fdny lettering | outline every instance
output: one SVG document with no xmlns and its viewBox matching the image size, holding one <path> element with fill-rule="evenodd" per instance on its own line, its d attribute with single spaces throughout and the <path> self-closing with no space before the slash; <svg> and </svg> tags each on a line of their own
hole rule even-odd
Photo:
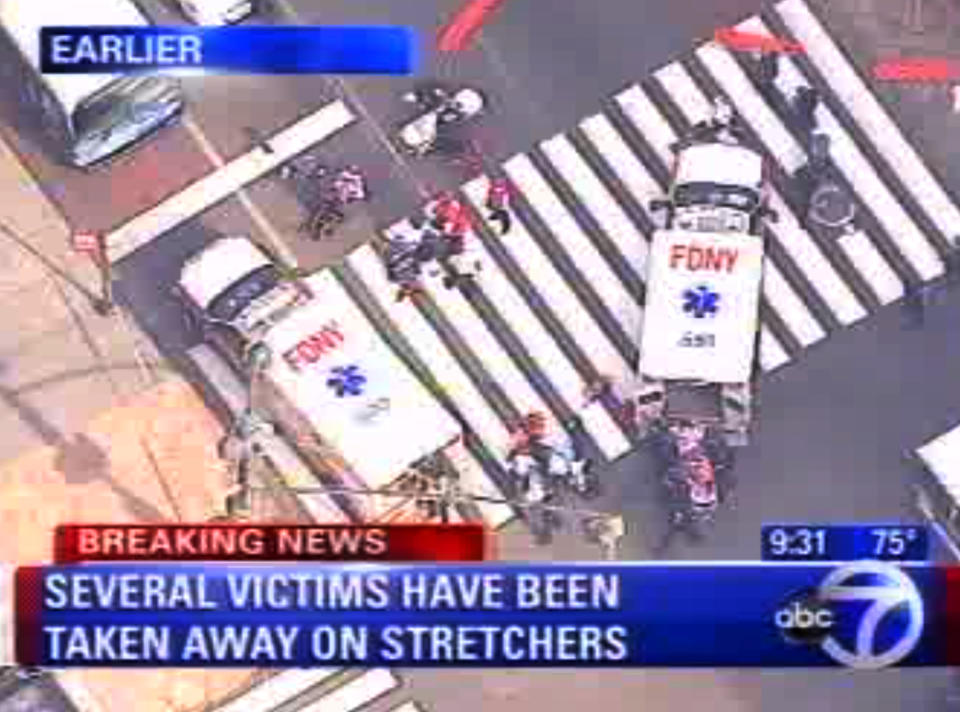
<svg viewBox="0 0 960 712">
<path fill-rule="evenodd" d="M 670 269 L 681 267 L 691 272 L 705 270 L 732 272 L 739 258 L 739 251 L 733 248 L 715 247 L 702 247 L 695 244 L 673 244 L 670 248 Z"/>
<path fill-rule="evenodd" d="M 342 330 L 337 322 L 331 321 L 314 333 L 304 339 L 283 354 L 283 358 L 293 370 L 300 371 L 303 365 L 315 363 L 326 354 L 338 348 L 345 340 Z"/>
</svg>

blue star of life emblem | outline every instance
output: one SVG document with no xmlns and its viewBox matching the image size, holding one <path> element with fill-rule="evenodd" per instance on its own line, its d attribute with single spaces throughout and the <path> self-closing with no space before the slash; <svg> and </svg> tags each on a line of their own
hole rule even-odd
<svg viewBox="0 0 960 712">
<path fill-rule="evenodd" d="M 698 319 L 702 319 L 707 317 L 716 315 L 719 309 L 720 294 L 706 285 L 701 285 L 683 291 L 683 311 Z"/>
<path fill-rule="evenodd" d="M 331 369 L 331 375 L 326 382 L 326 385 L 334 391 L 337 397 L 354 396 L 362 395 L 367 379 L 355 364 L 347 366 L 337 366 Z"/>
</svg>

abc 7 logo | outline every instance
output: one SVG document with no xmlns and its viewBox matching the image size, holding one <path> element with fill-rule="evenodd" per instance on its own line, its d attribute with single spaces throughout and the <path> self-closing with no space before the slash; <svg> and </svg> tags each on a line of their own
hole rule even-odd
<svg viewBox="0 0 960 712">
<path fill-rule="evenodd" d="M 897 567 L 877 561 L 864 561 L 840 567 L 831 572 L 818 588 L 797 593 L 790 597 L 774 614 L 774 623 L 788 641 L 795 644 L 818 646 L 836 662 L 856 669 L 878 669 L 898 663 L 914 650 L 922 636 L 924 621 L 924 608 L 921 596 L 913 581 Z M 869 603 L 847 637 L 839 636 L 844 624 L 851 623 L 851 618 L 843 612 L 843 602 Z M 878 628 L 896 615 L 898 625 L 894 643 L 887 641 L 882 650 L 878 650 Z M 852 581 L 865 578 L 869 583 L 858 584 Z"/>
</svg>

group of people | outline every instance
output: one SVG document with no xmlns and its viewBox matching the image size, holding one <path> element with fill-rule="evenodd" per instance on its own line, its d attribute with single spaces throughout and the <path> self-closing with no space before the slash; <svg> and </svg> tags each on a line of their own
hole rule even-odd
<svg viewBox="0 0 960 712">
<path fill-rule="evenodd" d="M 397 302 L 424 293 L 422 280 L 425 269 L 432 269 L 432 274 L 443 275 L 443 285 L 449 289 L 465 286 L 475 280 L 477 274 L 482 268 L 482 262 L 473 255 L 469 243 L 472 218 L 469 209 L 457 195 L 451 192 L 442 192 L 428 202 L 422 214 L 409 220 L 403 228 L 393 233 L 388 239 L 386 260 L 388 279 L 398 286 Z M 511 219 L 509 208 L 510 188 L 504 180 L 495 180 L 490 183 L 485 206 L 489 210 L 488 220 L 497 224 L 502 236 L 510 229 Z"/>
<path fill-rule="evenodd" d="M 562 428 L 550 429 L 547 415 L 540 412 L 531 412 L 522 417 L 512 430 L 512 441 L 508 461 L 509 471 L 517 480 L 518 489 L 525 494 L 530 495 L 537 501 L 543 501 L 549 496 L 554 482 L 580 477 L 592 463 L 586 458 L 582 457 L 572 437 Z"/>
</svg>

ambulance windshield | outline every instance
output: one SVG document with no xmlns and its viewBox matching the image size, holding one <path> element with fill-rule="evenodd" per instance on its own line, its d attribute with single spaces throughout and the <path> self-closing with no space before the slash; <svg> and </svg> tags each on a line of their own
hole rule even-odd
<svg viewBox="0 0 960 712">
<path fill-rule="evenodd" d="M 745 187 L 703 182 L 676 185 L 674 196 L 674 202 L 677 208 L 708 205 L 709 206 L 732 208 L 746 212 L 753 212 L 759 207 L 761 198 L 758 192 Z"/>
</svg>

